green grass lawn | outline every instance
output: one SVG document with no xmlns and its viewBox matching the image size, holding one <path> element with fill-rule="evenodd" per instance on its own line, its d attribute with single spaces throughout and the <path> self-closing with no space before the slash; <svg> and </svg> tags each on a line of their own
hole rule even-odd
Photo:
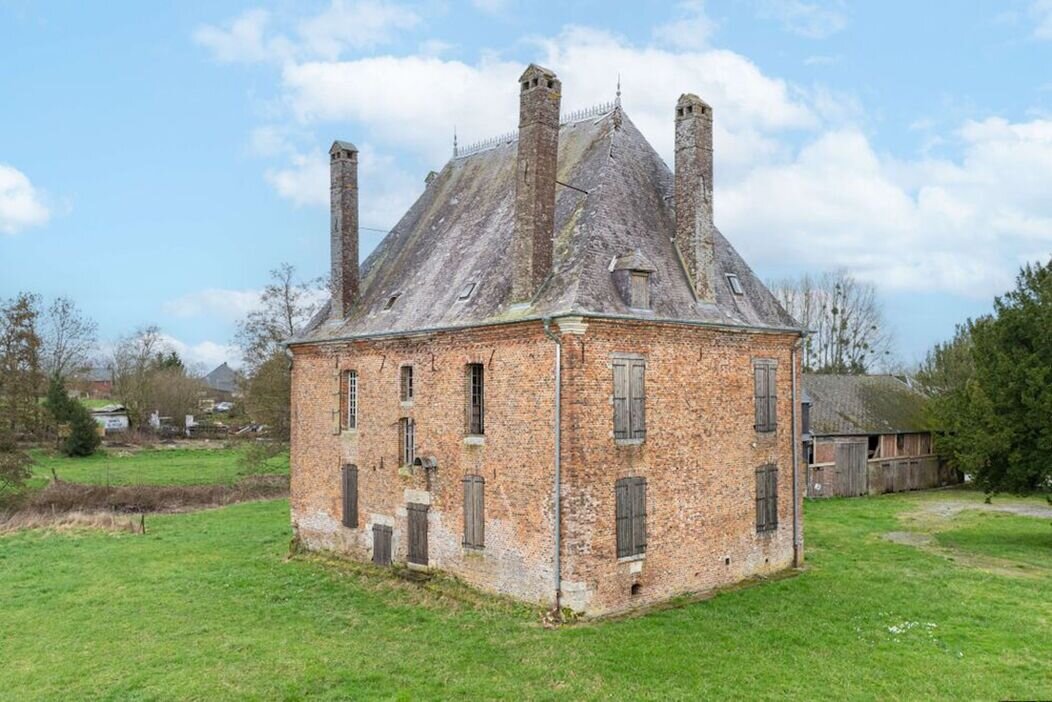
<svg viewBox="0 0 1052 702">
<path fill-rule="evenodd" d="M 40 451 L 31 452 L 34 459 L 32 486 L 41 486 L 50 479 L 53 469 L 60 479 L 73 482 L 116 485 L 138 484 L 159 485 L 226 484 L 234 482 L 245 473 L 238 460 L 242 454 L 240 449 L 221 448 L 211 449 L 160 448 L 134 451 L 107 449 L 85 458 L 71 458 L 60 455 L 50 455 Z M 289 474 L 288 453 L 269 459 L 263 472 Z"/>
<path fill-rule="evenodd" d="M 244 503 L 212 511 L 147 517 L 147 534 L 24 532 L 0 538 L 0 697 L 7 699 L 225 699 L 506 698 L 797 699 L 959 699 L 1052 698 L 1052 566 L 1047 559 L 1049 519 L 964 511 L 937 524 L 907 517 L 937 499 L 978 500 L 962 491 L 809 502 L 806 508 L 807 572 L 640 617 L 543 629 L 531 608 L 482 597 L 451 583 L 407 584 L 384 570 L 309 556 L 286 559 L 290 535 L 287 501 Z M 964 564 L 953 556 L 972 550 L 1021 564 L 1020 575 L 1007 575 Z M 924 548 L 887 541 L 884 533 L 921 528 L 953 541 Z"/>
</svg>

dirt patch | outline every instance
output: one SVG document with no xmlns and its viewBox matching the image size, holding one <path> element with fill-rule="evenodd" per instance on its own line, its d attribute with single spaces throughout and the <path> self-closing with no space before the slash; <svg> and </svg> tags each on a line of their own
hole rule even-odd
<svg viewBox="0 0 1052 702">
<path fill-rule="evenodd" d="M 947 501 L 936 501 L 924 503 L 921 507 L 921 511 L 933 514 L 939 517 L 948 519 L 953 517 L 961 511 L 971 509 L 976 510 L 1007 513 L 1031 517 L 1052 519 L 1052 506 L 1047 507 L 1028 503 L 990 504 L 965 501 Z"/>
<path fill-rule="evenodd" d="M 887 540 L 895 543 L 919 547 L 932 546 L 934 538 L 929 534 L 919 532 L 899 531 L 883 533 L 882 537 Z"/>
<path fill-rule="evenodd" d="M 231 485 L 154 486 L 150 485 L 108 486 L 55 481 L 30 497 L 18 514 L 51 514 L 81 511 L 100 511 L 120 513 L 167 512 L 208 507 L 216 507 L 249 500 L 272 499 L 287 496 L 289 492 L 289 478 L 281 475 L 261 475 L 246 477 Z"/>
</svg>

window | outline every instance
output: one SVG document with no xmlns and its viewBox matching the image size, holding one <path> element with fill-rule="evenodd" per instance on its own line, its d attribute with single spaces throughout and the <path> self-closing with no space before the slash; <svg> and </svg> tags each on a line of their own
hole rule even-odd
<svg viewBox="0 0 1052 702">
<path fill-rule="evenodd" d="M 900 456 L 905 454 L 905 435 L 900 433 L 896 435 L 896 455 Z"/>
<path fill-rule="evenodd" d="M 726 277 L 728 281 L 730 287 L 732 291 L 735 295 L 743 295 L 743 290 L 741 286 L 740 280 L 736 274 L 727 274 Z"/>
<path fill-rule="evenodd" d="M 412 418 L 402 417 L 399 423 L 399 457 L 401 465 L 411 465 L 415 459 L 415 424 Z"/>
<path fill-rule="evenodd" d="M 627 477 L 618 480 L 615 484 L 616 510 L 616 529 L 617 557 L 621 558 L 644 554 L 646 549 L 646 480 L 641 477 Z"/>
<path fill-rule="evenodd" d="M 401 366 L 401 381 L 400 398 L 402 402 L 412 402 L 414 390 L 413 385 L 413 366 Z"/>
<path fill-rule="evenodd" d="M 343 511 L 342 522 L 345 527 L 357 528 L 358 524 L 358 468 L 354 465 L 345 465 L 342 470 L 342 507 Z"/>
<path fill-rule="evenodd" d="M 756 524 L 757 532 L 774 531 L 777 527 L 778 520 L 777 497 L 777 465 L 769 464 L 756 469 Z"/>
<path fill-rule="evenodd" d="M 811 402 L 805 402 L 801 404 L 801 413 L 802 435 L 808 435 L 811 433 Z"/>
<path fill-rule="evenodd" d="M 755 414 L 755 429 L 759 432 L 772 432 L 776 430 L 776 363 L 772 360 L 756 360 L 754 364 Z"/>
<path fill-rule="evenodd" d="M 621 357 L 615 356 L 612 361 L 613 372 L 614 440 L 643 440 L 645 436 L 645 362 L 642 358 L 625 356 Z"/>
<path fill-rule="evenodd" d="M 459 301 L 467 300 L 471 295 L 475 287 L 475 282 L 469 282 L 464 285 L 461 290 L 458 296 Z"/>
<path fill-rule="evenodd" d="M 484 477 L 477 475 L 468 475 L 463 479 L 464 501 L 464 530 L 463 545 L 475 548 L 484 548 Z"/>
<path fill-rule="evenodd" d="M 389 297 L 383 309 L 386 311 L 391 309 L 399 297 L 401 293 L 395 293 Z"/>
<path fill-rule="evenodd" d="M 474 363 L 467 366 L 468 372 L 468 435 L 484 435 L 484 365 L 479 363 Z"/>
<path fill-rule="evenodd" d="M 357 428 L 358 393 L 357 380 L 357 372 L 354 370 L 343 371 L 341 378 L 341 427 L 345 430 L 352 430 Z"/>
<path fill-rule="evenodd" d="M 650 309 L 649 281 L 649 273 L 645 271 L 632 271 L 630 279 L 630 307 L 637 309 Z"/>
</svg>

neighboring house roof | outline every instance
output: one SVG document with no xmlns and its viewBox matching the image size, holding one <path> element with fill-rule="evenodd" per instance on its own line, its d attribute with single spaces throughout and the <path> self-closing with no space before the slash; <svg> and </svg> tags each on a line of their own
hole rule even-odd
<svg viewBox="0 0 1052 702">
<path fill-rule="evenodd" d="M 91 415 L 115 415 L 126 414 L 127 410 L 124 405 L 115 403 L 107 405 L 91 410 Z"/>
<path fill-rule="evenodd" d="M 492 147 L 451 159 L 404 216 L 360 267 L 361 292 L 347 319 L 329 320 L 327 304 L 292 343 L 497 323 L 571 314 L 682 321 L 744 327 L 799 330 L 799 326 L 782 308 L 720 232 L 715 231 L 716 304 L 698 302 L 671 239 L 674 234 L 673 174 L 620 107 L 609 112 L 562 125 L 559 132 L 553 270 L 528 309 L 512 309 L 508 259 L 515 227 L 515 181 L 517 138 L 514 134 Z M 611 276 L 611 262 L 625 255 L 646 263 L 651 272 L 651 311 L 632 310 L 619 293 Z M 736 274 L 745 294 L 734 295 L 725 275 Z M 467 300 L 457 299 L 470 283 L 475 284 Z"/>
<path fill-rule="evenodd" d="M 924 432 L 931 430 L 925 411 L 927 397 L 892 375 L 859 375 L 803 374 L 803 388 L 811 401 L 811 430 L 814 435 L 849 435 Z"/>
<path fill-rule="evenodd" d="M 233 393 L 237 391 L 237 373 L 225 362 L 219 366 L 205 376 L 205 383 L 210 389 L 225 392 Z"/>
<path fill-rule="evenodd" d="M 85 370 L 82 376 L 83 380 L 90 382 L 112 382 L 113 376 L 113 370 L 109 367 L 92 367 Z"/>
</svg>

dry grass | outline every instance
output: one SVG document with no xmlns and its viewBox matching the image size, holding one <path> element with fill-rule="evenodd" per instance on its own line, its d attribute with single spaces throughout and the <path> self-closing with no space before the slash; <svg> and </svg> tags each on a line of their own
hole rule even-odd
<svg viewBox="0 0 1052 702">
<path fill-rule="evenodd" d="M 0 534 L 10 533 L 26 529 L 43 529 L 59 532 L 67 532 L 87 529 L 138 534 L 143 532 L 144 525 L 142 518 L 110 512 L 95 512 L 74 511 L 51 514 L 40 512 L 18 512 L 4 521 L 0 521 Z"/>
</svg>

